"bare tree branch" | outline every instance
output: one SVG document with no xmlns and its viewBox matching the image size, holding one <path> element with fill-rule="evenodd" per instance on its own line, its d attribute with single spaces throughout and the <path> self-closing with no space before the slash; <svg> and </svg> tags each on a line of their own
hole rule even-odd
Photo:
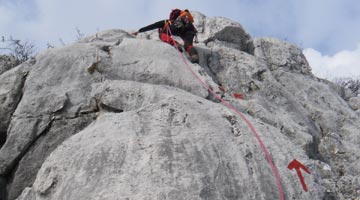
<svg viewBox="0 0 360 200">
<path fill-rule="evenodd" d="M 86 35 L 83 33 L 81 33 L 80 29 L 77 27 L 75 28 L 77 33 L 76 38 L 77 41 L 79 41 Z"/>
<path fill-rule="evenodd" d="M 353 93 L 358 94 L 360 91 L 360 79 L 352 78 L 338 78 L 333 81 L 342 87 L 347 88 L 349 88 Z"/>
<path fill-rule="evenodd" d="M 33 56 L 35 52 L 35 45 L 32 43 L 28 41 L 22 42 L 21 40 L 15 39 L 11 36 L 10 37 L 7 41 L 3 35 L 1 39 L 3 45 L 0 46 L 0 49 L 1 50 L 6 50 L 9 54 L 14 56 L 17 59 L 18 63 L 19 64 L 27 60 Z M 6 47 L 1 47 L 4 45 Z"/>
</svg>

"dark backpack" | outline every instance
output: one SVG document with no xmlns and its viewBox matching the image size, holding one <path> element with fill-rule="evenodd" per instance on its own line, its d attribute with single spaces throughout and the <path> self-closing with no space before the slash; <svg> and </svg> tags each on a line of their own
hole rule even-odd
<svg viewBox="0 0 360 200">
<path fill-rule="evenodd" d="M 170 28 L 175 35 L 177 35 L 185 32 L 186 31 L 194 31 L 196 32 L 195 28 L 192 23 L 194 22 L 193 16 L 190 13 L 187 9 L 183 11 L 178 9 L 173 9 L 170 14 Z"/>
</svg>

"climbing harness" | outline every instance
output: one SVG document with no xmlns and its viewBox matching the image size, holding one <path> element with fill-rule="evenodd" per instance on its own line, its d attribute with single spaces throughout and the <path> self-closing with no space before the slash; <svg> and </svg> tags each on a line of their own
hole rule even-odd
<svg viewBox="0 0 360 200">
<path fill-rule="evenodd" d="M 252 132 L 257 140 L 261 148 L 264 153 L 267 160 L 271 168 L 272 172 L 275 177 L 279 192 L 280 198 L 282 200 L 284 200 L 283 188 L 282 187 L 280 177 L 278 172 L 273 161 L 262 140 L 254 127 L 251 123 L 244 115 L 228 102 L 221 97 L 217 95 L 213 89 L 206 83 L 202 80 L 200 76 L 195 73 L 195 72 L 190 66 L 182 53 L 179 53 L 179 55 L 182 60 L 186 66 L 193 75 L 202 85 L 205 88 L 217 99 L 224 105 L 231 110 L 240 116 L 241 119 L 245 122 Z M 167 32 L 171 39 L 172 37 L 172 33 L 169 27 L 167 27 Z"/>
</svg>

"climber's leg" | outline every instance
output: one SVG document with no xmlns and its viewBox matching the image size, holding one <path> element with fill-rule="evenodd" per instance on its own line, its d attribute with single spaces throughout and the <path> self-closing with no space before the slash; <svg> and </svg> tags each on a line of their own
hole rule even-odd
<svg viewBox="0 0 360 200">
<path fill-rule="evenodd" d="M 195 33 L 191 31 L 187 31 L 189 32 L 184 32 L 186 33 L 182 36 L 180 37 L 183 39 L 184 43 L 184 47 L 185 49 L 188 53 L 190 57 L 192 63 L 197 63 L 199 62 L 199 58 L 198 53 L 194 47 L 193 46 L 193 40 L 195 36 Z"/>
</svg>

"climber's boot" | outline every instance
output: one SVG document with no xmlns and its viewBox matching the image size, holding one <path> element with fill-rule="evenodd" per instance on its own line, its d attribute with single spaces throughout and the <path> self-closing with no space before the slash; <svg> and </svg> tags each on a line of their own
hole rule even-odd
<svg viewBox="0 0 360 200">
<path fill-rule="evenodd" d="M 199 63 L 199 56 L 196 54 L 195 54 L 191 56 L 190 59 L 192 63 Z"/>
<path fill-rule="evenodd" d="M 199 56 L 196 50 L 193 46 L 191 46 L 187 48 L 188 52 L 188 53 L 190 57 L 190 61 L 193 63 L 199 63 Z"/>
</svg>

